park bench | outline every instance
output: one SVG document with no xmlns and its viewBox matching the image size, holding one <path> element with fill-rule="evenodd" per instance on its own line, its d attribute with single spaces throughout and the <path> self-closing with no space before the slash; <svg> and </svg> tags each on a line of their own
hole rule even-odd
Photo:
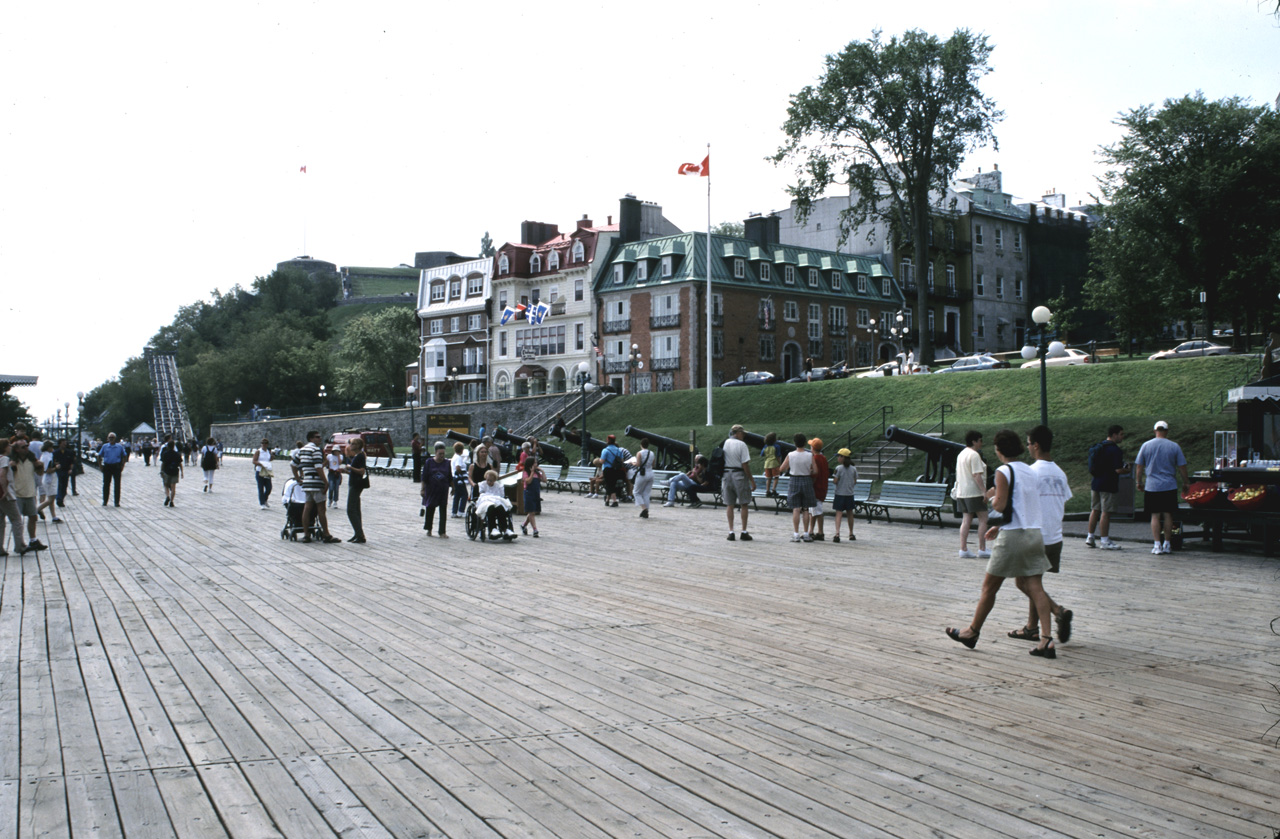
<svg viewBox="0 0 1280 839">
<path fill-rule="evenodd" d="M 664 502 L 668 491 L 670 482 L 675 476 L 685 473 L 678 470 L 654 470 L 654 481 L 652 489 Z"/>
<path fill-rule="evenodd" d="M 386 473 L 396 476 L 403 477 L 412 477 L 412 454 L 401 454 L 392 458 L 390 464 L 386 469 Z"/>
<path fill-rule="evenodd" d="M 866 511 L 868 520 L 881 516 L 891 523 L 890 508 L 917 510 L 920 516 L 920 528 L 926 521 L 933 519 L 942 527 L 941 512 L 947 498 L 948 486 L 942 483 L 928 483 L 884 481 L 881 486 L 880 495 L 874 500 L 866 500 L 861 507 Z"/>
<path fill-rule="evenodd" d="M 567 490 L 574 491 L 582 494 L 588 491 L 591 479 L 595 476 L 595 467 L 591 466 L 570 466 L 566 468 L 563 475 L 555 481 L 548 479 L 548 484 L 558 491 Z"/>
<path fill-rule="evenodd" d="M 777 480 L 775 488 L 775 496 L 766 496 L 766 485 L 769 481 L 763 477 L 756 477 L 757 485 L 752 494 L 753 507 L 758 509 L 758 502 L 763 501 L 773 503 L 775 513 L 790 509 L 787 505 L 787 498 L 790 479 L 789 475 L 782 475 Z"/>
</svg>

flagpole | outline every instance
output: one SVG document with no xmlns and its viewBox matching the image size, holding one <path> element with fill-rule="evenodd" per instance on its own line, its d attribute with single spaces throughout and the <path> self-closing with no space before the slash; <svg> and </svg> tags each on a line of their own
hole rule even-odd
<svg viewBox="0 0 1280 839">
<path fill-rule="evenodd" d="M 706 246 L 706 353 L 707 411 L 706 424 L 709 428 L 713 423 L 712 396 L 713 381 L 712 366 L 712 310 L 713 304 L 711 276 L 712 272 L 711 251 L 711 178 L 708 170 L 707 177 L 707 223 Z M 710 143 L 707 143 L 707 159 L 709 164 Z"/>
</svg>

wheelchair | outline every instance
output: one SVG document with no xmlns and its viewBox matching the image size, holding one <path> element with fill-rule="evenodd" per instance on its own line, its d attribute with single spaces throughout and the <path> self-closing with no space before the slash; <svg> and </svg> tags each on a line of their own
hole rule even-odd
<svg viewBox="0 0 1280 839">
<path fill-rule="evenodd" d="M 501 504 L 490 504 L 486 516 L 478 512 L 476 499 L 472 499 L 468 504 L 465 513 L 466 534 L 470 540 L 493 541 L 500 539 L 508 542 L 516 539 L 510 510 Z M 495 537 L 490 535 L 495 529 L 502 535 Z"/>
</svg>

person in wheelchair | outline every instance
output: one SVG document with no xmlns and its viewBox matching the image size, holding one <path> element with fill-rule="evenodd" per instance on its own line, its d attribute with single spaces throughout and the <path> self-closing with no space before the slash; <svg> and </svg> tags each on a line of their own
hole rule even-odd
<svg viewBox="0 0 1280 839">
<path fill-rule="evenodd" d="M 474 502 L 475 514 L 482 523 L 483 528 L 489 539 L 501 538 L 509 541 L 516 538 L 510 512 L 512 505 L 506 498 L 503 486 L 497 483 L 498 475 L 493 469 L 485 472 L 484 479 L 478 486 L 478 495 Z"/>
</svg>

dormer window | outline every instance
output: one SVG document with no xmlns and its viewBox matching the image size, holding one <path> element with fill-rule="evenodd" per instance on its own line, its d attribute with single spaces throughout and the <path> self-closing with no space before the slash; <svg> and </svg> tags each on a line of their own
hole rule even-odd
<svg viewBox="0 0 1280 839">
<path fill-rule="evenodd" d="M 530 260 L 530 273 L 536 273 L 542 270 L 541 256 L 535 253 Z"/>
<path fill-rule="evenodd" d="M 647 267 L 647 260 L 639 260 L 637 263 L 637 281 L 646 281 L 648 276 Z"/>
<path fill-rule="evenodd" d="M 498 268 L 500 275 L 508 274 L 510 270 L 508 256 L 504 254 L 499 257 Z"/>
<path fill-rule="evenodd" d="M 559 267 L 559 256 L 558 251 L 552 250 L 548 256 L 548 270 L 557 270 Z"/>
<path fill-rule="evenodd" d="M 673 265 L 671 256 L 663 256 L 661 259 L 661 276 L 664 278 L 668 278 L 673 276 Z"/>
<path fill-rule="evenodd" d="M 817 288 L 820 283 L 820 273 L 818 269 L 814 268 L 810 268 L 808 274 L 808 285 L 813 288 Z"/>
<path fill-rule="evenodd" d="M 891 290 L 891 283 L 889 278 L 882 278 L 882 297 L 887 298 L 890 296 Z"/>
<path fill-rule="evenodd" d="M 458 299 L 461 295 L 461 280 L 455 279 L 450 281 L 449 286 L 450 299 Z"/>
<path fill-rule="evenodd" d="M 790 265 L 786 265 L 784 271 L 784 282 L 788 285 L 794 285 L 796 281 L 796 270 L 794 266 Z"/>
<path fill-rule="evenodd" d="M 439 282 L 432 285 L 430 294 L 431 302 L 440 302 L 445 300 L 445 285 L 443 282 Z"/>
<path fill-rule="evenodd" d="M 613 265 L 614 284 L 622 284 L 624 281 L 625 266 L 621 264 Z"/>
<path fill-rule="evenodd" d="M 572 261 L 575 263 L 583 261 L 585 257 L 585 252 L 583 244 L 581 241 L 575 241 L 572 248 Z"/>
<path fill-rule="evenodd" d="M 831 287 L 833 291 L 841 291 L 843 276 L 842 272 L 837 271 L 833 271 L 831 275 Z"/>
<path fill-rule="evenodd" d="M 745 260 L 737 257 L 734 261 L 734 277 L 738 279 L 745 278 Z"/>
<path fill-rule="evenodd" d="M 767 263 L 761 263 L 759 267 L 759 277 L 761 282 L 771 282 L 771 274 L 770 265 Z"/>
<path fill-rule="evenodd" d="M 867 279 L 866 275 L 858 274 L 856 284 L 858 294 L 867 294 Z"/>
</svg>

